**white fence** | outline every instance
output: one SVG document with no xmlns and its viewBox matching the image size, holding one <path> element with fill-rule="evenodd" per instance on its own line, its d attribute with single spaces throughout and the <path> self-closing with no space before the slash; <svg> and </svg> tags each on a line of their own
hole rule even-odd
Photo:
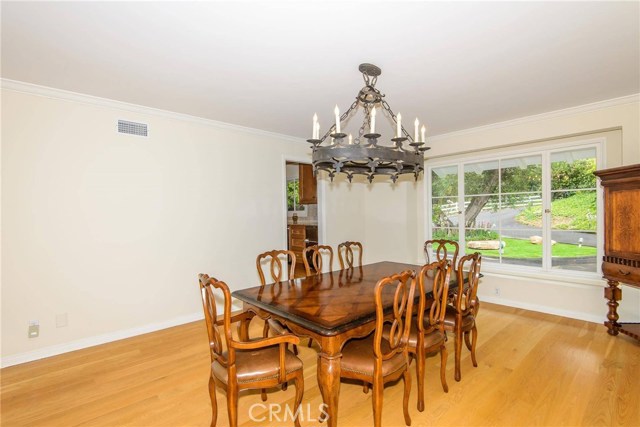
<svg viewBox="0 0 640 427">
<path fill-rule="evenodd" d="M 517 203 L 509 204 L 505 208 L 520 208 L 530 206 L 540 206 L 542 203 L 542 199 L 541 195 L 524 195 L 515 202 Z M 442 212 L 449 216 L 456 215 L 458 211 L 458 203 L 450 200 L 449 199 L 445 205 L 441 205 Z M 500 209 L 499 202 L 492 201 L 488 201 L 483 208 L 483 210 L 489 210 L 496 211 Z M 465 211 L 471 201 L 469 200 L 464 202 L 464 209 Z"/>
</svg>

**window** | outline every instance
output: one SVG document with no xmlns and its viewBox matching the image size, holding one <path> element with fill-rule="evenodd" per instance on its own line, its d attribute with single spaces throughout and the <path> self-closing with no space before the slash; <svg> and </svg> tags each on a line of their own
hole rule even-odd
<svg viewBox="0 0 640 427">
<path fill-rule="evenodd" d="M 598 233 L 597 206 L 598 192 L 594 173 L 598 162 L 599 144 L 592 143 L 584 145 L 522 153 L 515 155 L 465 161 L 430 168 L 429 210 L 431 220 L 428 228 L 430 238 L 441 238 L 458 241 L 462 253 L 481 252 L 484 262 L 503 268 L 515 267 L 544 271 L 568 270 L 594 273 L 598 272 Z"/>
<path fill-rule="evenodd" d="M 287 207 L 288 215 L 290 216 L 294 213 L 300 216 L 306 216 L 306 205 L 299 205 L 299 178 L 287 180 Z"/>
</svg>

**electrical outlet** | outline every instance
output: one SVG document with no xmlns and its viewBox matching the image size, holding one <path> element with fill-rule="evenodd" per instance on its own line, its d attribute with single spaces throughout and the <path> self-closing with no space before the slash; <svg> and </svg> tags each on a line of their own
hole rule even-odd
<svg viewBox="0 0 640 427">
<path fill-rule="evenodd" d="M 497 288 L 494 288 L 494 292 L 495 296 L 500 296 L 501 291 L 499 287 L 495 287 Z"/>
<path fill-rule="evenodd" d="M 35 338 L 39 336 L 39 321 L 37 320 L 32 320 L 30 321 L 29 322 L 28 333 L 28 337 L 31 338 Z"/>
<path fill-rule="evenodd" d="M 56 314 L 56 328 L 60 328 L 68 326 L 68 314 L 66 313 Z"/>
</svg>

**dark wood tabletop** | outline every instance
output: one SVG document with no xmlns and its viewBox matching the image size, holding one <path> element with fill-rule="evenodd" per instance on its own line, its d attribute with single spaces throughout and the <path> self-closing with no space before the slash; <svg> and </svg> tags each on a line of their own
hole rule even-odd
<svg viewBox="0 0 640 427">
<path fill-rule="evenodd" d="M 233 292 L 233 297 L 289 320 L 321 335 L 330 336 L 343 332 L 375 319 L 374 289 L 377 282 L 384 277 L 407 270 L 419 271 L 421 266 L 417 265 L 389 262 L 381 262 L 287 281 L 259 287 L 254 287 Z M 388 294 L 388 305 L 392 306 L 393 292 Z M 425 285 L 427 294 L 431 291 L 431 284 L 427 281 Z"/>
</svg>

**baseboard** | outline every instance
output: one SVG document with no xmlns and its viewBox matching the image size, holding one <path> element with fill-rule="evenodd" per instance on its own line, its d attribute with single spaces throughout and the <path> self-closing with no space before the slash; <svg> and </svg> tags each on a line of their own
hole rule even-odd
<svg viewBox="0 0 640 427">
<path fill-rule="evenodd" d="M 86 348 L 148 333 L 200 320 L 204 318 L 202 311 L 163 321 L 132 328 L 90 337 L 75 341 L 46 347 L 23 353 L 2 357 L 0 361 L 0 367 L 6 367 L 29 362 L 61 354 Z"/>
<path fill-rule="evenodd" d="M 586 313 L 560 309 L 541 305 L 527 303 L 519 301 L 480 295 L 481 302 L 484 302 L 518 308 L 549 314 L 596 323 L 601 324 L 603 320 L 602 316 L 598 316 Z"/>
</svg>

